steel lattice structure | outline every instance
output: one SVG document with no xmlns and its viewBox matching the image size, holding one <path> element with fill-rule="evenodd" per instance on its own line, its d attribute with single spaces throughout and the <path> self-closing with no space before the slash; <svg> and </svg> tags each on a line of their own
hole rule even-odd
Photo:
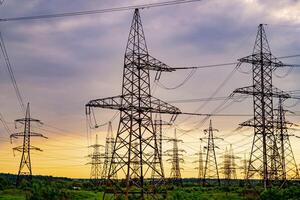
<svg viewBox="0 0 300 200">
<path fill-rule="evenodd" d="M 183 170 L 184 169 L 180 167 L 180 163 L 184 163 L 183 154 L 186 151 L 178 148 L 178 142 L 183 142 L 182 140 L 178 139 L 177 140 L 176 130 L 175 128 L 174 133 L 174 138 L 170 139 L 168 139 L 168 141 L 173 142 L 173 148 L 169 150 L 166 151 L 167 155 L 171 157 L 171 158 L 166 161 L 169 161 L 171 164 L 171 168 L 169 181 L 174 184 L 178 184 L 182 185 L 182 181 L 181 170 Z"/>
<path fill-rule="evenodd" d="M 201 138 L 202 140 L 206 139 L 207 141 L 207 146 L 203 147 L 206 149 L 206 156 L 204 170 L 203 182 L 204 184 L 208 182 L 207 178 L 208 179 L 216 179 L 219 185 L 220 185 L 220 183 L 218 167 L 215 150 L 215 148 L 219 148 L 215 145 L 214 140 L 217 139 L 222 139 L 220 138 L 214 137 L 214 132 L 219 130 L 213 128 L 212 125 L 212 121 L 210 120 L 209 128 L 204 130 L 204 133 L 209 135 L 208 136 L 207 138 Z"/>
<path fill-rule="evenodd" d="M 99 144 L 98 141 L 98 135 L 96 135 L 96 139 L 95 144 L 89 146 L 89 148 L 93 148 L 93 153 L 87 156 L 91 158 L 91 162 L 88 163 L 86 163 L 91 165 L 90 179 L 92 183 L 96 185 L 100 185 L 101 180 L 102 168 L 103 161 L 102 160 L 103 157 L 100 152 L 100 147 L 104 147 L 104 146 Z"/>
<path fill-rule="evenodd" d="M 160 77 L 161 72 L 170 72 L 174 71 L 173 69 L 153 57 L 149 55 L 146 43 L 139 11 L 135 9 L 126 49 L 124 61 L 122 95 L 108 98 L 92 100 L 86 104 L 86 113 L 90 114 L 92 107 L 111 109 L 115 109 L 120 111 L 120 120 L 114 146 L 112 157 L 115 167 L 110 166 L 108 177 L 113 189 L 105 193 L 115 193 L 115 198 L 121 198 L 123 195 L 127 200 L 131 194 L 135 194 L 135 198 L 144 199 L 147 194 L 154 198 L 158 198 L 156 192 L 158 184 L 163 181 L 163 171 L 160 166 L 158 169 L 155 164 L 160 161 L 154 161 L 155 153 L 157 158 L 160 157 L 158 149 L 157 136 L 154 130 L 152 115 L 153 113 L 172 114 L 171 120 L 175 120 L 176 116 L 181 113 L 179 109 L 152 96 L 150 90 L 150 70 L 157 72 L 156 79 Z M 152 169 L 157 175 L 155 176 L 160 178 L 154 183 L 148 183 L 147 178 L 151 178 Z M 137 159 L 139 161 L 138 166 L 138 175 L 134 168 L 132 161 Z M 112 179 L 117 174 L 120 181 Z M 121 188 L 119 181 L 126 186 Z M 135 141 L 138 145 L 136 147 L 132 146 Z M 134 175 L 139 178 L 133 179 Z"/>
<path fill-rule="evenodd" d="M 192 163 L 198 163 L 198 166 L 194 168 L 197 169 L 198 169 L 198 178 L 200 182 L 204 177 L 204 166 L 203 157 L 204 153 L 202 149 L 202 148 L 201 144 L 200 147 L 199 152 L 194 155 L 197 155 L 198 156 L 198 160 L 197 160 Z"/>
<path fill-rule="evenodd" d="M 15 120 L 15 124 L 20 124 L 24 126 L 24 131 L 22 132 L 14 133 L 10 135 L 11 140 L 13 138 L 18 139 L 16 138 L 22 137 L 23 139 L 23 145 L 21 146 L 15 147 L 14 146 L 13 151 L 17 151 L 22 152 L 21 160 L 20 162 L 17 179 L 16 181 L 16 185 L 19 186 L 21 181 L 24 177 L 29 179 L 30 182 L 32 179 L 32 169 L 30 151 L 31 153 L 31 150 L 43 151 L 39 148 L 35 147 L 31 145 L 31 137 L 39 137 L 48 138 L 39 133 L 33 132 L 32 133 L 31 127 L 32 123 L 36 123 L 41 124 L 43 123 L 39 120 L 31 118 L 30 113 L 30 107 L 28 102 L 26 110 L 25 118 L 23 118 Z"/>
<path fill-rule="evenodd" d="M 229 184 L 230 182 L 230 180 L 235 179 L 233 180 L 237 179 L 237 176 L 236 171 L 237 167 L 235 163 L 235 160 L 239 158 L 234 155 L 232 146 L 231 144 L 228 152 L 227 148 L 226 146 L 225 152 L 223 156 L 223 167 L 221 168 L 223 172 L 224 176 L 224 178 Z"/>
<path fill-rule="evenodd" d="M 282 173 L 281 161 L 277 146 L 276 139 L 274 134 L 273 115 L 273 97 L 277 97 L 288 98 L 289 96 L 272 85 L 272 73 L 276 68 L 285 66 L 284 64 L 272 55 L 264 28 L 263 24 L 259 24 L 258 30 L 252 55 L 237 60 L 241 63 L 248 63 L 252 64 L 253 86 L 236 89 L 233 93 L 238 93 L 252 95 L 253 97 L 254 118 L 241 124 L 241 126 L 249 126 L 254 127 L 254 136 L 247 173 L 247 179 L 253 179 L 262 178 L 264 187 L 266 188 L 271 186 L 270 180 L 278 179 Z"/>
<path fill-rule="evenodd" d="M 106 137 L 105 148 L 104 159 L 102 172 L 101 177 L 101 179 L 105 180 L 108 178 L 108 174 L 110 165 L 112 165 L 112 168 L 116 168 L 115 167 L 114 161 L 112 161 L 112 154 L 114 146 L 115 140 L 113 135 L 112 124 L 110 121 L 108 124 L 107 136 Z M 113 178 L 112 176 L 112 179 L 117 179 L 117 174 L 115 174 Z"/>
<path fill-rule="evenodd" d="M 281 98 L 279 98 L 278 109 L 275 110 L 275 116 L 277 117 L 275 121 L 275 130 L 278 146 L 280 153 L 282 164 L 282 179 L 285 183 L 285 180 L 290 179 L 299 179 L 299 173 L 296 161 L 293 153 L 292 148 L 289 137 L 292 136 L 288 133 L 289 127 L 293 126 L 294 124 L 290 122 L 286 121 L 286 117 L 285 116 L 287 112 L 289 112 L 290 111 L 284 109 L 283 104 L 283 103 L 285 99 Z"/>
<path fill-rule="evenodd" d="M 152 181 L 156 181 L 156 179 L 161 179 L 161 177 L 156 176 L 159 174 L 155 173 L 156 169 L 156 168 L 160 168 L 162 171 L 162 175 L 164 179 L 165 177 L 163 163 L 163 151 L 162 145 L 163 135 L 163 126 L 169 126 L 173 124 L 162 120 L 162 117 L 160 113 L 157 114 L 156 114 L 154 122 L 154 130 L 157 136 L 158 145 L 158 149 L 159 153 L 154 155 L 154 168 L 152 171 L 151 177 Z"/>
</svg>

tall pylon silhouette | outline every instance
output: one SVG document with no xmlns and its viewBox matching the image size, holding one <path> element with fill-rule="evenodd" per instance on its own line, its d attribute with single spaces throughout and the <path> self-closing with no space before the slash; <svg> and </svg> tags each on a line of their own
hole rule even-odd
<svg viewBox="0 0 300 200">
<path fill-rule="evenodd" d="M 286 66 L 284 64 L 272 55 L 264 28 L 264 24 L 259 24 L 258 30 L 252 55 L 239 59 L 239 65 L 246 63 L 252 64 L 253 84 L 252 86 L 240 88 L 235 90 L 234 93 L 253 95 L 254 118 L 241 124 L 241 126 L 249 126 L 254 128 L 254 135 L 249 164 L 247 172 L 247 179 L 262 179 L 264 188 L 272 187 L 271 180 L 275 180 L 282 175 L 281 159 L 278 151 L 277 144 L 274 132 L 273 115 L 273 98 L 277 97 L 287 98 L 291 97 L 287 94 L 274 87 L 272 83 L 272 72 L 278 67 Z"/>
<path fill-rule="evenodd" d="M 208 135 L 208 137 L 204 138 L 200 138 L 203 140 L 207 140 L 207 146 L 203 147 L 206 149 L 206 157 L 205 162 L 204 173 L 203 184 L 205 184 L 209 182 L 207 181 L 214 182 L 214 180 L 217 180 L 218 185 L 220 185 L 220 180 L 219 176 L 218 165 L 215 150 L 215 148 L 219 148 L 215 145 L 215 142 L 213 142 L 217 139 L 221 139 L 222 138 L 214 137 L 214 132 L 219 130 L 213 128 L 212 125 L 212 121 L 210 120 L 209 128 L 204 130 L 204 133 Z"/>
<path fill-rule="evenodd" d="M 174 138 L 170 139 L 168 139 L 168 141 L 173 142 L 173 148 L 169 150 L 166 151 L 167 155 L 171 157 L 171 158 L 167 160 L 167 161 L 171 163 L 171 168 L 169 181 L 174 184 L 177 184 L 182 185 L 182 181 L 181 170 L 183 170 L 184 169 L 180 167 L 180 163 L 184 163 L 183 154 L 186 151 L 178 148 L 178 143 L 183 141 L 179 139 L 177 139 L 176 128 L 174 131 Z"/>
<path fill-rule="evenodd" d="M 114 192 L 114 198 L 123 198 L 128 199 L 131 195 L 138 199 L 152 198 L 156 199 L 161 196 L 157 193 L 159 184 L 163 181 L 163 173 L 161 167 L 155 168 L 155 163 L 160 161 L 154 161 L 155 154 L 159 154 L 157 136 L 154 130 L 152 115 L 156 113 L 172 114 L 171 121 L 174 121 L 177 115 L 181 113 L 179 109 L 152 96 L 150 89 L 150 70 L 156 71 L 156 81 L 160 78 L 161 72 L 171 72 L 175 70 L 160 61 L 149 55 L 143 29 L 139 10 L 135 9 L 125 53 L 124 62 L 122 91 L 122 95 L 89 101 L 86 105 L 86 114 L 90 116 L 92 107 L 111 109 L 115 109 L 120 111 L 120 119 L 113 152 L 112 157 L 115 162 L 115 167 L 110 167 L 108 178 L 111 184 L 110 190 L 105 191 L 104 199 L 112 196 L 107 193 Z M 157 181 L 148 183 L 145 179 L 151 178 L 152 170 L 154 170 L 158 177 Z M 132 160 L 139 160 L 139 173 L 136 174 Z M 118 180 L 111 179 L 116 173 L 118 176 Z M 136 149 L 132 148 L 135 142 L 139 143 Z M 139 178 L 132 178 L 137 175 Z"/>
<path fill-rule="evenodd" d="M 13 151 L 18 151 L 22 153 L 21 159 L 19 167 L 18 174 L 16 182 L 16 185 L 19 186 L 22 179 L 23 178 L 27 178 L 30 182 L 32 179 L 32 172 L 31 155 L 30 155 L 32 150 L 43 151 L 39 148 L 35 147 L 31 145 L 31 137 L 37 137 L 48 138 L 39 133 L 33 132 L 31 127 L 32 123 L 42 124 L 43 123 L 39 120 L 31 118 L 30 111 L 30 106 L 28 102 L 26 110 L 25 118 L 23 118 L 15 120 L 16 128 L 18 123 L 24 126 L 24 131 L 22 132 L 14 133 L 10 135 L 10 138 L 17 138 L 22 137 L 23 139 L 23 145 L 21 146 L 15 147 L 14 146 Z"/>
<path fill-rule="evenodd" d="M 198 170 L 198 179 L 200 184 L 203 180 L 204 176 L 204 164 L 203 160 L 204 152 L 203 152 L 201 144 L 200 145 L 199 152 L 194 155 L 198 156 L 198 159 L 192 163 L 197 163 L 198 165 L 198 166 L 194 168 Z"/>
<path fill-rule="evenodd" d="M 103 163 L 102 159 L 103 157 L 100 152 L 100 147 L 104 147 L 104 146 L 99 144 L 98 141 L 98 136 L 96 133 L 96 137 L 95 144 L 89 146 L 89 148 L 93 148 L 93 153 L 87 156 L 90 157 L 91 161 L 86 164 L 91 164 L 90 178 L 91 182 L 96 185 L 100 185 L 101 181 L 102 167 L 101 167 Z"/>
<path fill-rule="evenodd" d="M 101 179 L 106 180 L 108 177 L 109 167 L 115 168 L 115 163 L 113 159 L 112 161 L 112 154 L 115 142 L 115 139 L 113 135 L 112 123 L 110 121 L 108 124 L 107 136 L 106 137 L 105 148 L 104 159 L 102 172 Z M 114 174 L 114 178 L 113 176 L 112 179 L 117 179 L 117 174 Z"/>
<path fill-rule="evenodd" d="M 282 171 L 283 171 L 281 180 L 282 179 L 284 182 L 288 179 L 299 179 L 299 172 L 295 158 L 293 153 L 292 148 L 289 137 L 290 137 L 289 131 L 289 127 L 292 127 L 294 124 L 290 122 L 286 121 L 286 113 L 290 111 L 286 110 L 285 111 L 283 104 L 285 99 L 281 98 L 279 98 L 278 105 L 278 109 L 275 110 L 276 121 L 275 119 L 276 128 L 275 131 L 278 142 L 278 147 L 280 152 L 282 163 Z"/>
</svg>

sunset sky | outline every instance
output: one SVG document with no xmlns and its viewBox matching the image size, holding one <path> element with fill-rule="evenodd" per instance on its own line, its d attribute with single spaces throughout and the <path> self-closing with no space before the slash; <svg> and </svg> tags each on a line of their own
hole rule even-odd
<svg viewBox="0 0 300 200">
<path fill-rule="evenodd" d="M 86 147 L 94 143 L 96 132 L 99 138 L 99 143 L 104 145 L 107 126 L 103 126 L 87 134 L 86 128 L 85 105 L 91 99 L 120 95 L 124 54 L 133 11 L 126 11 L 62 18 L 5 22 L 0 22 L 0 30 L 4 39 L 17 82 L 25 102 L 30 102 L 32 117 L 37 118 L 44 122 L 43 126 L 33 127 L 34 131 L 42 133 L 50 139 L 32 138 L 32 145 L 42 148 L 44 152 L 32 152 L 32 162 L 33 174 L 85 178 L 89 178 L 90 166 L 85 164 L 90 161 L 86 156 L 92 151 Z M 265 26 L 272 53 L 277 57 L 300 54 L 300 0 L 205 0 L 193 3 L 145 9 L 140 10 L 149 53 L 172 67 L 181 67 L 236 62 L 237 59 L 252 54 L 258 24 L 268 24 Z M 107 0 L 97 1 L 73 0 L 71 4 L 69 0 L 30 0 L 25 3 L 21 0 L 5 0 L 0 7 L 0 18 L 6 18 L 99 9 L 158 2 L 154 0 L 117 0 L 113 1 Z M 232 70 L 235 66 L 223 66 L 214 68 L 198 69 L 188 81 L 179 88 L 168 90 L 154 83 L 154 72 L 151 78 L 152 96 L 171 102 L 176 100 L 206 98 L 210 97 Z M 219 130 L 216 136 L 223 137 L 225 141 L 216 141 L 218 162 L 222 162 L 221 156 L 231 143 L 236 155 L 242 158 L 249 155 L 254 130 L 247 128 L 234 132 L 238 124 L 252 118 L 248 117 L 212 117 L 213 126 Z M 178 130 L 177 134 L 184 142 L 178 145 L 185 151 L 182 177 L 196 177 L 197 173 L 194 154 L 199 151 L 200 145 L 205 146 L 198 138 L 205 136 L 202 130 L 208 127 L 208 121 L 204 124 L 199 124 L 203 117 L 179 116 L 175 122 L 177 129 L 194 129 L 187 133 Z M 24 117 L 21 111 L 1 54 L 0 59 L 0 111 L 9 125 L 12 132 L 16 132 L 13 120 Z M 9 136 L 1 124 L 0 129 L 0 172 L 17 173 L 20 160 L 20 153 L 13 154 L 12 148 L 21 144 L 21 139 L 10 141 Z M 279 69 L 274 72 L 274 85 L 282 90 L 300 90 L 299 85 L 300 68 Z M 235 88 L 252 85 L 252 75 L 248 73 L 252 66 L 243 65 L 215 96 L 222 97 L 230 95 Z M 185 112 L 210 113 L 223 101 L 213 101 L 202 106 L 204 102 L 184 103 L 171 103 Z M 252 98 L 248 98 L 240 102 L 234 102 L 219 113 L 253 114 Z M 162 74 L 161 83 L 166 87 L 176 87 L 189 75 L 190 71 L 178 71 Z M 289 110 L 296 112 L 299 116 L 289 116 L 288 121 L 300 124 L 300 103 L 291 99 L 286 101 Z M 104 124 L 115 115 L 116 111 L 99 109 L 96 113 L 98 124 Z M 300 139 L 290 137 L 296 159 L 300 164 Z M 289 64 L 300 64 L 300 57 L 281 60 Z M 164 134 L 167 137 L 173 137 L 174 127 L 167 127 Z M 163 151 L 172 148 L 172 142 L 164 142 Z M 114 135 L 115 134 L 119 120 L 117 116 L 113 122 Z M 166 174 L 168 177 L 170 165 L 165 161 Z M 299 136 L 300 132 L 290 132 Z M 236 160 L 237 164 L 241 164 L 240 160 Z"/>
</svg>

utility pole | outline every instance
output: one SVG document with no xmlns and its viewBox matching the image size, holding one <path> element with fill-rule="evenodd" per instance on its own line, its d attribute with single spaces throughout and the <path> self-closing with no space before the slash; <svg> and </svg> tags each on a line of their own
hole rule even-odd
<svg viewBox="0 0 300 200">
<path fill-rule="evenodd" d="M 298 179 L 299 177 L 299 173 L 296 161 L 293 153 L 292 148 L 289 137 L 292 136 L 288 133 L 289 127 L 293 126 L 294 124 L 290 122 L 286 121 L 285 114 L 290 111 L 284 109 L 283 104 L 285 99 L 281 98 L 279 98 L 278 105 L 278 109 L 275 110 L 275 116 L 277 116 L 277 118 L 275 121 L 275 127 L 276 137 L 279 142 L 278 143 L 278 147 L 280 152 L 282 164 L 282 175 L 281 179 L 282 179 L 284 184 L 287 179 Z"/>
<path fill-rule="evenodd" d="M 158 185 L 163 181 L 163 171 L 160 167 L 155 169 L 154 162 L 155 154 L 159 154 L 157 136 L 155 132 L 152 117 L 152 113 L 172 114 L 171 121 L 174 121 L 177 115 L 181 113 L 179 109 L 152 96 L 150 89 L 150 70 L 157 72 L 156 76 L 156 80 L 160 79 L 161 72 L 171 72 L 175 70 L 153 57 L 149 55 L 143 29 L 139 10 L 135 9 L 125 53 L 123 74 L 122 95 L 108 98 L 92 100 L 86 104 L 86 114 L 90 115 L 93 107 L 120 110 L 120 119 L 114 147 L 112 157 L 115 162 L 115 166 L 109 169 L 108 179 L 111 184 L 111 190 L 106 191 L 104 195 L 113 192 L 116 198 L 123 198 L 127 199 L 134 195 L 134 198 L 140 199 L 151 198 L 158 199 L 160 195 L 156 193 Z M 159 178 L 154 183 L 146 184 L 145 179 L 150 178 L 153 169 Z M 133 179 L 135 172 L 134 166 L 132 160 L 139 159 L 139 174 L 137 179 Z M 112 179 L 117 173 L 120 177 L 122 184 L 117 180 Z M 132 148 L 135 142 L 139 143 L 137 149 Z M 159 158 L 160 154 L 155 156 Z"/>
<path fill-rule="evenodd" d="M 198 167 L 194 168 L 197 169 L 198 169 L 198 179 L 200 184 L 202 180 L 203 182 L 204 174 L 204 167 L 203 158 L 204 152 L 203 152 L 201 144 L 200 143 L 200 148 L 198 153 L 194 154 L 198 156 L 198 160 L 197 160 L 192 163 L 198 163 Z"/>
<path fill-rule="evenodd" d="M 171 158 L 167 160 L 167 161 L 171 162 L 172 168 L 171 166 L 170 178 L 170 182 L 177 185 L 182 185 L 181 169 L 182 170 L 184 170 L 180 167 L 180 163 L 183 163 L 184 161 L 182 152 L 183 153 L 186 151 L 178 148 L 178 142 L 184 142 L 181 140 L 177 139 L 176 130 L 175 128 L 174 133 L 174 137 L 175 138 L 167 140 L 173 142 L 173 148 L 169 150 L 166 151 L 167 155 L 171 157 Z"/>
<path fill-rule="evenodd" d="M 285 66 L 284 64 L 272 55 L 264 28 L 264 24 L 259 24 L 258 30 L 252 55 L 239 59 L 239 66 L 243 63 L 248 63 L 252 64 L 253 84 L 252 86 L 240 88 L 235 90 L 234 93 L 253 95 L 254 118 L 239 125 L 242 126 L 249 126 L 254 128 L 254 135 L 247 175 L 247 180 L 261 178 L 263 179 L 263 185 L 265 189 L 272 186 L 270 180 L 273 180 L 282 173 L 281 160 L 277 147 L 276 139 L 274 134 L 273 115 L 273 97 L 289 98 L 289 95 L 272 86 L 272 73 L 276 68 Z"/>
<path fill-rule="evenodd" d="M 113 167 L 111 168 L 115 168 L 115 163 L 113 159 L 112 161 L 112 154 L 115 142 L 114 142 L 115 140 L 113 135 L 112 124 L 110 121 L 108 124 L 107 136 L 106 137 L 105 148 L 104 159 L 102 172 L 101 179 L 105 180 L 108 178 L 108 174 L 110 165 Z M 112 179 L 117 179 L 117 174 L 114 174 L 114 178 L 113 176 Z"/>
<path fill-rule="evenodd" d="M 19 167 L 18 174 L 16 182 L 16 185 L 19 186 L 21 182 L 22 178 L 27 178 L 31 183 L 32 179 L 32 169 L 30 151 L 31 153 L 31 150 L 43 151 L 39 148 L 35 147 L 31 145 L 31 137 L 37 137 L 48 138 L 39 133 L 33 132 L 32 133 L 31 127 L 32 123 L 42 124 L 43 123 L 39 120 L 31 118 L 30 113 L 30 107 L 28 102 L 26 110 L 25 118 L 23 118 L 15 120 L 16 128 L 18 123 L 24 126 L 24 131 L 22 132 L 14 133 L 10 135 L 11 139 L 15 138 L 16 139 L 20 137 L 24 138 L 23 139 L 23 145 L 21 146 L 15 147 L 14 146 L 13 151 L 18 151 L 22 153 L 21 159 Z"/>
<path fill-rule="evenodd" d="M 212 121 L 210 120 L 209 128 L 204 130 L 204 133 L 208 135 L 209 136 L 205 138 L 201 138 L 201 140 L 207 140 L 207 146 L 203 147 L 206 149 L 206 158 L 205 162 L 204 173 L 203 184 L 207 183 L 209 181 L 206 179 L 217 179 L 218 186 L 220 183 L 218 167 L 215 150 L 215 148 L 219 148 L 215 145 L 214 140 L 219 139 L 221 139 L 222 138 L 214 137 L 214 132 L 219 130 L 215 129 L 213 129 L 212 125 Z"/>
<path fill-rule="evenodd" d="M 91 161 L 92 162 L 86 163 L 91 165 L 90 179 L 92 183 L 96 185 L 100 185 L 101 171 L 101 165 L 103 164 L 102 159 L 103 156 L 101 155 L 100 151 L 100 147 L 105 147 L 102 145 L 98 144 L 98 135 L 96 135 L 96 140 L 94 145 L 90 145 L 89 148 L 93 148 L 93 153 L 87 156 L 91 158 Z"/>
</svg>

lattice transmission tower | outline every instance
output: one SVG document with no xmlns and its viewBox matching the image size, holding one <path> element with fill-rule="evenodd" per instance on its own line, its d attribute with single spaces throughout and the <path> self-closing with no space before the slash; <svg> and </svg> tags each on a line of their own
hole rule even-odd
<svg viewBox="0 0 300 200">
<path fill-rule="evenodd" d="M 242 170 L 241 173 L 243 176 L 242 176 L 245 181 L 247 178 L 247 176 L 248 172 L 247 174 L 248 169 L 249 159 L 248 160 L 245 153 L 244 156 L 244 157 L 241 161 L 241 165 L 240 169 Z"/>
<path fill-rule="evenodd" d="M 163 138 L 163 126 L 170 126 L 173 124 L 162 120 L 162 117 L 160 113 L 157 114 L 156 114 L 154 122 L 154 132 L 155 132 L 157 136 L 158 145 L 158 149 L 159 153 L 154 155 L 154 169 L 152 170 L 151 179 L 155 182 L 158 178 L 158 180 L 161 179 L 155 171 L 160 168 L 162 171 L 162 175 L 164 179 L 165 177 L 163 163 L 163 153 L 162 140 L 166 140 L 164 139 Z"/>
<path fill-rule="evenodd" d="M 292 148 L 289 137 L 291 136 L 288 132 L 288 131 L 294 124 L 290 122 L 286 121 L 286 113 L 290 111 L 284 109 L 283 104 L 285 99 L 281 98 L 279 98 L 278 107 L 279 108 L 275 110 L 276 121 L 275 119 L 275 129 L 276 135 L 278 142 L 278 147 L 280 152 L 282 163 L 282 180 L 284 181 L 288 179 L 299 179 L 299 173 L 296 161 L 293 153 Z"/>
<path fill-rule="evenodd" d="M 203 180 L 204 176 L 204 165 L 203 156 L 205 155 L 202 149 L 202 147 L 200 144 L 199 152 L 194 155 L 198 156 L 198 159 L 192 163 L 197 163 L 198 165 L 198 166 L 194 168 L 198 170 L 198 179 L 200 183 Z"/>
<path fill-rule="evenodd" d="M 239 64 L 244 63 L 252 64 L 253 84 L 252 86 L 240 88 L 235 90 L 234 93 L 253 95 L 254 118 L 239 125 L 242 126 L 249 126 L 254 128 L 254 137 L 250 155 L 250 159 L 247 172 L 247 180 L 262 178 L 264 187 L 265 188 L 272 186 L 270 180 L 275 180 L 281 177 L 282 172 L 281 161 L 277 146 L 277 143 L 274 132 L 273 109 L 273 98 L 276 97 L 288 98 L 290 96 L 276 88 L 272 84 L 272 73 L 276 68 L 285 66 L 284 64 L 272 55 L 264 28 L 263 24 L 259 24 L 258 30 L 252 55 L 239 59 Z"/>
<path fill-rule="evenodd" d="M 204 170 L 203 184 L 210 182 L 214 182 L 214 180 L 216 180 L 218 184 L 219 186 L 220 184 L 220 180 L 219 176 L 218 165 L 215 150 L 215 148 L 219 148 L 215 145 L 215 142 L 213 142 L 217 139 L 222 139 L 218 137 L 214 137 L 214 132 L 219 130 L 213 128 L 212 125 L 212 121 L 210 120 L 209 128 L 204 130 L 204 133 L 208 135 L 208 137 L 201 138 L 201 140 L 207 140 L 207 146 L 203 147 L 206 149 L 206 156 Z"/>
<path fill-rule="evenodd" d="M 113 135 L 112 123 L 110 121 L 108 124 L 108 127 L 105 145 L 105 152 L 103 157 L 104 157 L 103 167 L 101 177 L 102 180 L 106 180 L 108 177 L 109 168 L 110 166 L 114 169 L 115 167 L 115 163 L 113 159 L 112 161 L 112 154 L 115 142 L 115 139 Z M 114 177 L 110 177 L 113 179 L 117 179 L 117 174 L 115 174 Z"/>
<path fill-rule="evenodd" d="M 32 131 L 32 125 L 33 123 L 40 124 L 41 126 L 42 122 L 40 120 L 31 118 L 30 111 L 30 107 L 28 102 L 26 110 L 25 118 L 23 118 L 15 120 L 16 128 L 18 123 L 24 126 L 24 131 L 22 132 L 14 133 L 10 135 L 11 139 L 15 138 L 16 139 L 20 137 L 24 138 L 23 139 L 23 143 L 21 146 L 15 147 L 14 146 L 13 151 L 18 151 L 22 153 L 22 154 L 17 177 L 16 184 L 18 187 L 20 184 L 22 179 L 25 178 L 29 180 L 31 183 L 32 177 L 31 152 L 32 150 L 43 151 L 39 148 L 35 147 L 31 145 L 31 137 L 37 137 L 48 138 L 41 134 Z"/>
<path fill-rule="evenodd" d="M 184 163 L 183 154 L 186 151 L 178 148 L 178 143 L 183 141 L 179 139 L 177 139 L 176 130 L 175 128 L 174 133 L 174 138 L 170 139 L 167 140 L 174 143 L 172 149 L 165 151 L 166 154 L 172 158 L 166 160 L 171 163 L 171 168 L 169 181 L 174 184 L 177 184 L 182 185 L 182 181 L 181 170 L 183 170 L 184 169 L 180 167 L 180 163 Z"/>
<path fill-rule="evenodd" d="M 123 74 L 122 95 L 108 98 L 92 100 L 86 104 L 86 112 L 89 116 L 93 107 L 120 110 L 120 119 L 114 147 L 112 157 L 115 163 L 115 167 L 110 167 L 109 171 L 108 178 L 112 186 L 110 190 L 106 191 L 105 194 L 113 192 L 115 198 L 123 198 L 127 199 L 133 195 L 139 199 L 145 199 L 147 195 L 155 199 L 159 198 L 159 194 L 156 193 L 157 187 L 163 180 L 163 173 L 161 168 L 154 167 L 160 160 L 154 161 L 155 154 L 159 154 L 157 136 L 154 130 L 152 115 L 153 113 L 172 114 L 171 121 L 175 119 L 177 115 L 181 113 L 179 109 L 152 96 L 150 90 L 150 70 L 157 72 L 156 80 L 160 77 L 161 72 L 170 72 L 174 71 L 173 69 L 153 57 L 149 55 L 146 43 L 141 20 L 139 10 L 135 9 L 128 40 L 125 53 Z M 155 183 L 146 181 L 147 178 L 151 178 L 152 171 L 153 169 L 159 178 Z M 138 169 L 139 173 L 137 174 L 132 161 L 136 159 L 139 160 Z M 119 180 L 112 179 L 117 173 Z M 136 148 L 132 147 L 134 142 L 138 143 Z M 137 175 L 138 179 L 132 178 Z M 156 155 L 157 159 L 161 155 Z M 104 199 L 108 196 L 104 194 Z M 117 183 L 122 182 L 122 184 Z"/>
<path fill-rule="evenodd" d="M 240 158 L 234 155 L 232 146 L 231 144 L 229 150 L 227 150 L 227 147 L 226 147 L 224 155 L 222 156 L 223 158 L 223 165 L 221 169 L 222 169 L 224 176 L 225 182 L 226 180 L 229 184 L 231 179 L 232 180 L 233 180 L 237 179 L 237 172 L 236 174 L 237 167 L 235 163 L 235 160 Z"/>
<path fill-rule="evenodd" d="M 91 182 L 96 185 L 100 185 L 101 181 L 102 167 L 103 162 L 102 159 L 103 157 L 100 151 L 100 148 L 105 146 L 99 144 L 98 141 L 98 135 L 96 135 L 96 137 L 95 144 L 89 146 L 89 148 L 93 148 L 93 153 L 87 156 L 92 160 L 86 164 L 91 164 L 90 178 Z"/>
</svg>

